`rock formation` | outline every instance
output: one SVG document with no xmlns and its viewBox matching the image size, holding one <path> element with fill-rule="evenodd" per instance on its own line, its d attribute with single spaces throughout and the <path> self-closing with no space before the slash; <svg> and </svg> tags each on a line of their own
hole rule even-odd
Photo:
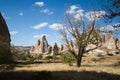
<svg viewBox="0 0 120 80">
<path fill-rule="evenodd" d="M 105 37 L 105 42 L 102 47 L 112 50 L 116 50 L 117 49 L 117 45 L 116 42 L 117 44 L 117 39 L 112 33 L 112 31 L 111 31 L 107 33 Z"/>
<path fill-rule="evenodd" d="M 120 49 L 120 40 L 119 42 L 118 39 L 116 44 L 118 49 Z"/>
<path fill-rule="evenodd" d="M 10 38 L 10 34 L 6 23 L 1 13 L 0 14 L 0 56 L 1 54 L 0 58 L 4 59 L 3 58 L 4 55 L 6 58 L 5 60 L 7 60 L 7 58 L 10 59 L 11 52 L 10 51 L 10 43 L 11 39 Z M 1 62 L 1 61 L 0 60 L 0 62 Z"/>
<path fill-rule="evenodd" d="M 51 53 L 52 51 L 52 47 L 50 46 L 49 45 L 47 41 L 45 34 L 42 38 L 42 41 L 38 40 L 35 46 L 32 46 L 30 50 L 31 55 L 37 55 L 42 54 Z"/>
<path fill-rule="evenodd" d="M 102 31 L 101 33 L 95 26 L 94 29 L 92 33 L 91 32 L 92 36 L 91 34 L 90 39 L 92 39 L 97 36 L 99 36 L 98 40 L 96 41 L 95 39 L 94 42 L 95 40 L 94 44 L 90 43 L 86 48 L 86 50 L 90 51 L 89 49 L 93 50 L 92 51 L 88 53 L 102 53 L 106 54 L 106 52 L 112 52 L 110 51 L 115 52 L 120 50 L 117 49 L 120 49 L 120 41 L 113 35 L 111 31 L 104 35 L 103 33 L 102 35 Z M 39 53 L 37 54 L 53 53 L 50 55 L 55 55 L 67 50 L 68 50 L 68 48 L 69 46 L 69 49 L 74 50 L 76 52 L 78 52 L 77 48 L 77 44 L 73 41 L 71 41 L 70 40 L 69 45 L 61 45 L 61 48 L 58 47 L 56 43 L 55 44 L 53 47 L 50 46 L 47 41 L 45 36 L 43 36 L 42 39 L 42 41 L 38 40 L 38 41 L 35 46 L 32 47 L 30 51 L 30 53 L 35 54 Z M 102 45 L 98 47 L 100 48 L 97 48 L 97 47 L 95 43 L 95 42 L 99 43 L 97 45 Z M 92 27 L 88 28 L 91 29 L 91 28 Z M 90 31 L 89 29 L 88 31 Z"/>
<path fill-rule="evenodd" d="M 97 40 L 100 40 L 95 42 L 98 42 L 98 45 L 102 45 L 98 48 L 96 48 L 97 46 L 93 44 L 89 44 L 86 48 L 86 50 L 93 49 L 95 49 L 88 53 L 97 53 L 95 52 L 104 53 L 114 51 L 114 52 L 118 51 L 119 48 L 120 50 L 120 41 L 113 35 L 112 31 L 111 31 L 104 35 L 103 33 L 102 35 L 102 31 L 101 33 L 95 26 L 94 29 L 92 33 L 91 32 L 92 35 L 90 36 L 92 40 L 95 35 L 96 37 L 96 33 L 98 37 L 99 35 L 99 39 Z M 69 44 L 71 49 L 72 47 L 74 50 L 75 51 L 77 52 L 76 48 L 77 49 L 76 45 L 72 42 L 70 40 Z M 64 44 L 63 51 L 68 50 L 67 44 L 66 47 Z M 89 33 L 89 31 L 91 28 L 91 26 L 88 31 Z"/>
<path fill-rule="evenodd" d="M 58 48 L 57 43 L 55 43 L 55 45 L 53 47 L 53 54 L 55 55 L 59 54 L 59 46 Z"/>
<path fill-rule="evenodd" d="M 42 41 L 40 46 L 42 54 L 43 53 L 44 53 L 48 51 L 48 45 L 49 47 L 47 40 L 46 41 L 46 37 L 45 34 L 42 38 Z"/>
</svg>

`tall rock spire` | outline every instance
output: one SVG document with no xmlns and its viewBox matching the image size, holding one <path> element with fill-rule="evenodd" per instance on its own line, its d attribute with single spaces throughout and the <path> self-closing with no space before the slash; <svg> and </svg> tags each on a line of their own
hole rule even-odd
<svg viewBox="0 0 120 80">
<path fill-rule="evenodd" d="M 6 23 L 1 13 L 0 14 L 0 59 L 1 57 L 0 63 L 4 63 L 12 61 L 11 60 L 11 56 L 10 58 L 11 54 L 10 47 L 10 43 L 11 39 L 10 38 L 10 34 Z"/>
<path fill-rule="evenodd" d="M 0 14 L 0 40 L 4 41 L 5 42 L 10 42 L 11 41 L 10 36 L 10 34 L 6 23 L 1 13 Z"/>
<path fill-rule="evenodd" d="M 46 37 L 45 34 L 42 38 L 41 47 L 41 52 L 44 53 L 48 51 L 48 45 L 49 47 L 47 40 L 46 41 Z"/>
</svg>

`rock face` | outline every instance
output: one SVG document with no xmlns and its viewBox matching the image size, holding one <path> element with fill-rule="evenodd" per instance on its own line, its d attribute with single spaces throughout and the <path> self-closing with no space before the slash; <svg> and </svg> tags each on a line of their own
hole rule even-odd
<svg viewBox="0 0 120 80">
<path fill-rule="evenodd" d="M 92 40 L 94 35 L 96 36 L 96 33 L 98 37 L 99 35 L 99 41 L 97 41 L 98 45 L 102 45 L 100 47 L 96 49 L 95 47 L 98 47 L 94 45 L 96 44 L 90 44 L 86 47 L 86 50 L 91 49 L 95 49 L 90 52 L 91 53 L 95 53 L 93 52 L 97 53 L 96 52 L 102 53 L 105 52 L 103 53 L 113 51 L 118 51 L 119 48 L 120 50 L 120 41 L 113 35 L 112 31 L 110 31 L 106 34 L 105 35 L 101 33 L 103 32 L 100 32 L 95 26 L 94 29 L 92 33 L 90 34 L 94 34 L 90 36 Z M 73 50 L 77 52 L 77 49 L 76 51 L 77 48 L 76 46 L 72 41 L 72 45 L 70 40 L 69 45 L 70 43 L 70 48 L 71 48 L 75 49 Z M 68 50 L 68 48 L 69 47 L 65 46 L 63 47 L 63 51 Z M 92 28 L 90 27 L 88 31 Z M 95 43 L 95 41 L 93 42 Z"/>
<path fill-rule="evenodd" d="M 4 54 L 1 56 L 0 57 L 0 58 L 3 57 L 3 55 L 5 56 L 6 56 L 6 58 L 10 59 L 9 58 L 10 53 L 11 55 L 10 48 L 10 43 L 11 39 L 10 38 L 10 34 L 6 23 L 1 13 L 0 14 L 0 55 L 2 54 Z M 6 54 L 7 55 L 9 56 L 7 57 Z"/>
<path fill-rule="evenodd" d="M 47 40 L 46 41 L 46 37 L 45 34 L 42 38 L 42 41 L 40 46 L 42 54 L 43 53 L 44 53 L 48 51 L 48 45 L 49 47 Z"/>
<path fill-rule="evenodd" d="M 59 54 L 59 46 L 58 48 L 57 43 L 55 43 L 55 45 L 53 47 L 53 54 L 55 55 Z"/>
<path fill-rule="evenodd" d="M 35 55 L 44 54 L 48 53 L 52 53 L 52 48 L 48 43 L 48 42 L 45 35 L 44 37 L 43 35 L 42 40 L 43 41 L 38 40 L 35 46 L 32 46 L 30 50 L 30 54 L 34 56 Z"/>
<path fill-rule="evenodd" d="M 120 49 L 120 41 L 117 41 L 117 48 Z"/>
<path fill-rule="evenodd" d="M 92 39 L 94 39 L 94 36 L 99 36 L 98 40 L 95 39 L 93 45 L 92 43 L 87 46 L 86 49 L 87 50 L 89 51 L 90 49 L 93 50 L 89 53 L 104 53 L 114 51 L 114 52 L 118 51 L 119 48 L 120 50 L 120 41 L 113 35 L 111 31 L 106 34 L 107 35 L 102 34 L 102 32 L 100 32 L 95 26 L 94 29 L 92 33 L 90 34 L 93 34 L 89 37 Z M 61 48 L 58 47 L 56 43 L 55 44 L 53 47 L 50 46 L 47 41 L 45 36 L 43 36 L 42 39 L 42 41 L 38 40 L 38 41 L 35 46 L 32 47 L 30 51 L 31 54 L 42 54 L 51 53 L 52 55 L 56 55 L 64 51 L 68 50 L 68 45 L 61 45 Z M 76 52 L 78 52 L 77 45 L 77 44 L 73 42 L 75 41 L 70 41 L 69 44 L 69 49 L 74 50 Z M 96 45 L 100 45 L 98 49 Z M 91 30 L 91 27 L 90 28 Z M 97 43 L 99 44 L 96 44 Z"/>
<path fill-rule="evenodd" d="M 116 50 L 117 49 L 117 45 L 116 42 L 117 44 L 117 39 L 112 33 L 112 31 L 110 31 L 110 33 L 109 31 L 105 37 L 105 42 L 102 47 L 104 47 L 111 50 Z"/>
</svg>

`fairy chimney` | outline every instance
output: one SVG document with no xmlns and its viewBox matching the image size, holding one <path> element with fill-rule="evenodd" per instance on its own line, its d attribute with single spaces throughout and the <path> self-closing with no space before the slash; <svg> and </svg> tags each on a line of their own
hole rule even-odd
<svg viewBox="0 0 120 80">
<path fill-rule="evenodd" d="M 4 52 L 4 55 L 9 55 L 11 54 L 10 47 L 10 43 L 11 39 L 10 38 L 10 34 L 6 23 L 1 13 L 0 14 L 0 54 L 2 55 Z M 6 57 L 7 60 L 7 56 Z M 9 56 L 8 57 L 9 59 Z"/>
</svg>

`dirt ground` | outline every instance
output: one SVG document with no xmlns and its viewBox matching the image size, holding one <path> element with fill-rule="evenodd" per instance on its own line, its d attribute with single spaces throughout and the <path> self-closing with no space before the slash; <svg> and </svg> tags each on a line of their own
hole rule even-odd
<svg viewBox="0 0 120 80">
<path fill-rule="evenodd" d="M 69 64 L 59 63 L 43 63 L 39 62 L 35 63 L 25 63 L 25 62 L 18 64 L 17 65 L 14 70 L 8 72 L 0 73 L 0 80 L 32 80 L 120 80 L 120 54 L 115 54 L 117 55 L 110 56 L 106 55 L 101 57 L 97 57 L 91 56 L 83 57 L 82 64 L 79 68 L 75 66 L 75 62 L 72 66 L 67 65 Z"/>
</svg>

